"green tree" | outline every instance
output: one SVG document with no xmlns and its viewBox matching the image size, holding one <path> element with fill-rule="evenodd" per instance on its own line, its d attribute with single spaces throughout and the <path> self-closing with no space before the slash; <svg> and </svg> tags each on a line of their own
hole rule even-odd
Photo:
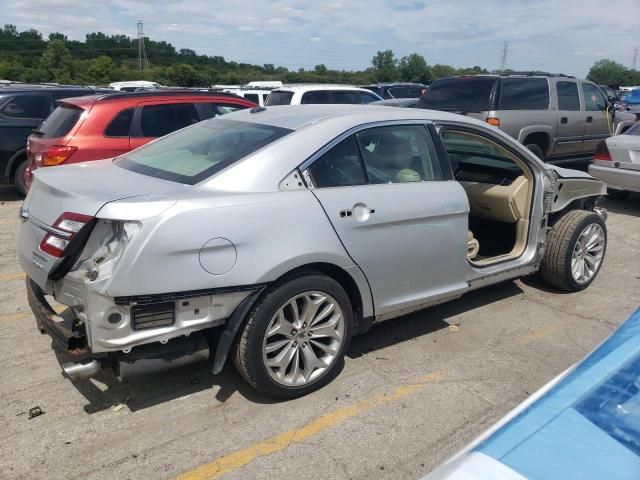
<svg viewBox="0 0 640 480">
<path fill-rule="evenodd" d="M 72 83 L 73 73 L 73 59 L 63 40 L 55 39 L 50 41 L 45 51 L 42 55 L 40 61 L 40 66 L 46 73 L 50 80 L 60 83 Z"/>
<path fill-rule="evenodd" d="M 635 85 L 640 83 L 640 72 L 629 69 L 623 65 L 608 59 L 603 59 L 594 63 L 589 72 L 587 78 L 597 84 L 614 85 Z"/>
<path fill-rule="evenodd" d="M 378 82 L 389 82 L 397 80 L 399 76 L 397 65 L 398 63 L 392 50 L 385 50 L 383 51 L 378 51 L 376 55 L 372 58 L 373 72 L 374 79 Z"/>
<path fill-rule="evenodd" d="M 418 54 L 414 53 L 400 59 L 398 63 L 398 70 L 400 74 L 400 78 L 404 81 L 422 83 L 429 83 L 431 80 L 431 72 L 424 57 Z"/>
<path fill-rule="evenodd" d="M 201 80 L 196 71 L 191 65 L 185 64 L 180 64 L 165 68 L 165 74 L 169 84 L 170 85 L 189 87 L 197 86 L 200 84 Z"/>
<path fill-rule="evenodd" d="M 105 84 L 110 82 L 115 68 L 115 64 L 111 58 L 105 55 L 102 55 L 91 61 L 87 72 L 89 79 L 89 83 Z"/>
<path fill-rule="evenodd" d="M 448 65 L 436 64 L 431 67 L 432 79 L 436 80 L 443 77 L 456 75 L 456 69 Z"/>
</svg>

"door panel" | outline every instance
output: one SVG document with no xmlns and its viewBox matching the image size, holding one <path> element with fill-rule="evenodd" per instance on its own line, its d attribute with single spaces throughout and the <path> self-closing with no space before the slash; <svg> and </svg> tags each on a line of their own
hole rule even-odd
<svg viewBox="0 0 640 480">
<path fill-rule="evenodd" d="M 556 94 L 558 105 L 558 125 L 557 142 L 552 154 L 555 155 L 565 155 L 582 153 L 586 150 L 583 142 L 584 124 L 585 126 L 586 116 L 580 101 L 580 97 L 578 91 L 578 84 L 574 81 L 567 80 L 557 82 L 556 87 Z"/>
<path fill-rule="evenodd" d="M 583 101 L 585 108 L 585 123 L 583 135 L 584 135 L 584 143 L 585 151 L 594 152 L 598 142 L 610 136 L 605 108 L 607 103 L 599 88 L 589 83 L 581 82 L 582 87 Z"/>
<path fill-rule="evenodd" d="M 404 183 L 353 186 L 314 189 L 313 193 L 321 203 L 348 253 L 364 272 L 372 289 L 376 315 L 419 304 L 465 290 L 467 286 L 465 277 L 469 204 L 463 188 L 455 181 L 425 181 Z"/>
</svg>

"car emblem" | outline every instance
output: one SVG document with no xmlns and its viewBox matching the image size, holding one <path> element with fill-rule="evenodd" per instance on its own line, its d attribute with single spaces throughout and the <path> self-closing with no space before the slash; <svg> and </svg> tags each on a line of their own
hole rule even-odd
<svg viewBox="0 0 640 480">
<path fill-rule="evenodd" d="M 20 209 L 19 213 L 20 219 L 24 222 L 28 220 L 30 214 L 28 208 L 24 206 L 23 205 Z"/>
</svg>

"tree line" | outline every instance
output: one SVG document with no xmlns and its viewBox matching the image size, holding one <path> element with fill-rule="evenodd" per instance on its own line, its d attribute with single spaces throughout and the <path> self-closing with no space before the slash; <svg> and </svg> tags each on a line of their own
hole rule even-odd
<svg viewBox="0 0 640 480">
<path fill-rule="evenodd" d="M 286 83 L 334 83 L 357 84 L 397 81 L 428 83 L 437 78 L 453 75 L 491 73 L 482 67 L 458 68 L 441 64 L 429 65 L 423 56 L 415 53 L 399 58 L 390 50 L 379 51 L 372 59 L 370 68 L 362 70 L 334 70 L 320 63 L 310 70 L 301 69 L 293 70 L 272 64 L 255 65 L 226 60 L 223 56 L 200 55 L 190 49 L 176 49 L 171 43 L 145 38 L 145 48 L 150 67 L 139 71 L 137 58 L 138 40 L 124 35 L 109 35 L 99 32 L 86 34 L 84 41 L 72 40 L 62 33 L 50 33 L 46 39 L 35 29 L 20 31 L 13 25 L 5 25 L 0 31 L 0 79 L 27 82 L 51 82 L 69 84 L 105 85 L 113 81 L 148 80 L 165 85 L 192 87 L 204 87 L 216 84 L 243 84 L 253 80 L 280 80 Z M 639 73 L 609 60 L 602 60 L 594 65 L 588 77 L 597 83 L 616 84 L 640 84 Z"/>
</svg>

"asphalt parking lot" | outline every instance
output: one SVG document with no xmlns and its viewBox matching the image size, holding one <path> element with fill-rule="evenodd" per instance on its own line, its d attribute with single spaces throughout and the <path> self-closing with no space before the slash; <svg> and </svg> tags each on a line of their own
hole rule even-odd
<svg viewBox="0 0 640 480">
<path fill-rule="evenodd" d="M 532 278 L 500 284 L 468 295 L 456 301 L 385 323 L 353 341 L 345 366 L 338 378 L 324 389 L 295 401 L 275 403 L 251 391 L 229 364 L 221 375 L 212 377 L 206 364 L 119 384 L 111 374 L 74 384 L 62 377 L 49 337 L 38 334 L 26 300 L 24 280 L 15 256 L 15 230 L 20 202 L 11 187 L 0 190 L 0 478 L 96 479 L 119 478 L 246 479 L 250 478 L 309 479 L 419 478 L 456 451 L 540 387 L 589 352 L 640 305 L 640 195 L 623 202 L 602 202 L 609 211 L 609 245 L 602 271 L 590 289 L 573 295 L 549 289 Z M 29 419 L 28 409 L 39 406 L 45 414 Z"/>
</svg>

